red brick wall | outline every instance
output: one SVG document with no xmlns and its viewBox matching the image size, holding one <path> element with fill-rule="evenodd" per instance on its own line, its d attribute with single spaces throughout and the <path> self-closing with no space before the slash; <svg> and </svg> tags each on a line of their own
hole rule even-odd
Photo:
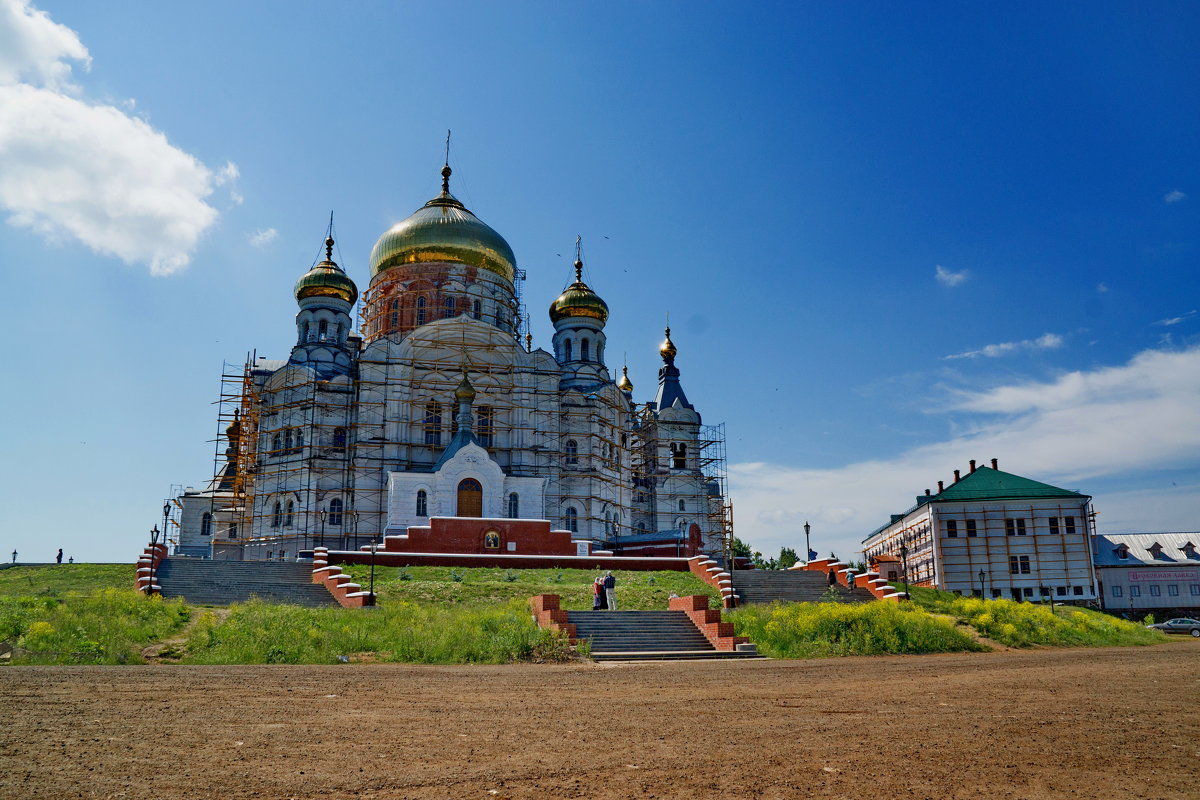
<svg viewBox="0 0 1200 800">
<path fill-rule="evenodd" d="M 550 521 L 495 518 L 447 518 L 433 517 L 429 526 L 409 527 L 407 535 L 385 536 L 383 550 L 408 553 L 512 554 L 575 555 L 576 546 L 569 531 L 551 529 Z M 485 538 L 489 531 L 498 532 L 500 541 L 498 549 L 485 548 Z M 509 543 L 515 543 L 515 550 L 509 551 Z"/>
<path fill-rule="evenodd" d="M 328 552 L 326 548 L 316 548 L 314 552 L 313 571 L 313 583 L 323 585 L 330 593 L 343 607 L 354 608 L 360 608 L 370 605 L 369 593 L 362 591 L 360 585 L 352 582 L 351 577 L 343 572 L 339 567 L 329 565 L 327 559 Z"/>
<path fill-rule="evenodd" d="M 167 546 L 163 544 L 147 545 L 137 562 L 136 585 L 136 590 L 146 592 L 151 583 L 151 576 L 153 576 L 153 585 L 148 593 L 152 594 L 161 592 L 158 583 L 158 567 L 167 555 Z"/>
<path fill-rule="evenodd" d="M 396 567 L 411 566 L 438 566 L 468 568 L 478 567 L 523 569 L 542 568 L 655 571 L 659 570 L 688 571 L 688 560 L 677 558 L 625 557 L 599 554 L 581 557 L 562 555 L 528 555 L 500 553 L 471 554 L 405 552 L 391 552 L 380 549 L 375 556 L 375 565 Z M 368 551 L 328 551 L 327 564 L 349 563 L 371 564 L 371 555 Z"/>
<path fill-rule="evenodd" d="M 749 638 L 734 636 L 733 623 L 721 621 L 721 610 L 709 608 L 709 597 L 702 595 L 670 598 L 669 609 L 675 611 L 684 611 L 696 626 L 716 649 L 722 651 L 733 651 L 737 649 L 737 645 L 749 642 Z"/>
</svg>

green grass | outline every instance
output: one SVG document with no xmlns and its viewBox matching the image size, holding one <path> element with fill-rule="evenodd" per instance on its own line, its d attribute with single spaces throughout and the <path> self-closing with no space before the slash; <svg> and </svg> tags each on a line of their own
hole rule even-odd
<svg viewBox="0 0 1200 800">
<path fill-rule="evenodd" d="M 133 587 L 135 582 L 134 564 L 52 564 L 53 565 L 17 566 L 0 570 L 0 597 L 63 595 L 71 591 L 84 595 L 91 595 L 107 588 L 128 589 Z"/>
<path fill-rule="evenodd" d="M 185 664 L 339 664 L 341 655 L 351 660 L 438 664 L 497 663 L 537 660 L 565 660 L 571 656 L 565 638 L 536 627 L 525 600 L 512 600 L 486 607 L 425 605 L 395 599 L 387 605 L 369 609 L 315 609 L 267 604 L 257 601 L 234 606 L 226 619 L 221 620 L 212 612 L 205 612 L 187 638 Z"/>
<path fill-rule="evenodd" d="M 502 604 L 512 600 L 527 601 L 529 597 L 539 594 L 559 594 L 562 598 L 562 608 L 570 610 L 590 610 L 592 606 L 592 581 L 604 571 L 569 569 L 525 569 L 425 567 L 375 567 L 375 592 L 382 607 L 401 601 L 422 604 L 480 606 Z M 623 610 L 667 609 L 669 595 L 673 592 L 681 596 L 703 594 L 717 599 L 718 593 L 689 572 L 667 571 L 615 571 L 618 607 Z M 364 590 L 368 589 L 370 568 L 366 565 L 344 565 L 345 569 Z M 454 574 L 462 579 L 456 582 Z"/>
<path fill-rule="evenodd" d="M 1143 625 L 1123 620 L 1102 612 L 1071 606 L 1026 603 L 1003 599 L 985 599 L 961 596 L 924 587 L 910 587 L 912 603 L 932 612 L 947 615 L 975 629 L 980 635 L 1010 647 L 1049 646 L 1083 647 L 1148 645 L 1169 641 L 1166 636 Z"/>
<path fill-rule="evenodd" d="M 776 658 L 807 658 L 856 655 L 907 654 L 987 650 L 969 635 L 949 621 L 931 614 L 917 606 L 886 601 L 859 604 L 825 603 L 777 603 L 767 606 L 755 605 L 740 607 L 729 614 L 737 635 L 749 637 L 763 653 Z"/>
<path fill-rule="evenodd" d="M 69 592 L 63 597 L 46 594 L 35 597 L 0 597 L 0 640 L 15 644 L 16 648 L 11 664 L 117 664 L 140 663 L 142 647 L 178 632 L 189 619 L 190 613 L 182 601 L 148 598 L 132 589 L 106 588 L 89 595 Z"/>
</svg>

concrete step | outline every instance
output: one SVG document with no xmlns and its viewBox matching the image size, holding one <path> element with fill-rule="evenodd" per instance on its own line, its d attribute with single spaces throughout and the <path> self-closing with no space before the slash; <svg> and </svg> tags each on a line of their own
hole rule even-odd
<svg viewBox="0 0 1200 800">
<path fill-rule="evenodd" d="M 266 562 L 230 562 L 190 559 L 176 559 L 168 558 L 159 566 L 156 576 L 164 597 L 181 597 L 190 603 L 200 605 L 227 605 L 238 602 L 245 602 L 256 596 L 267 602 L 315 607 L 337 607 L 338 603 L 323 586 L 311 583 L 311 566 L 305 564 Z"/>
</svg>

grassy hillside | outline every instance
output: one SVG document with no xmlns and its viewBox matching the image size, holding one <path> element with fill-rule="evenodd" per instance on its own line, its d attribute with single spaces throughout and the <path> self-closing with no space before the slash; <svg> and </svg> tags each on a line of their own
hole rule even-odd
<svg viewBox="0 0 1200 800">
<path fill-rule="evenodd" d="M 71 591 L 84 595 L 91 595 L 108 588 L 129 589 L 133 587 L 135 579 L 135 567 L 131 564 L 77 564 L 18 566 L 0 570 L 0 597 L 63 595 Z"/>
<path fill-rule="evenodd" d="M 562 596 L 562 607 L 569 610 L 590 610 L 592 606 L 592 582 L 602 571 L 567 569 L 533 569 L 511 570 L 491 568 L 459 569 L 444 567 L 375 567 L 375 591 L 381 605 L 386 606 L 401 601 L 423 604 L 476 606 L 502 604 L 514 599 L 524 601 L 535 594 L 557 594 Z M 669 593 L 681 595 L 702 594 L 717 598 L 717 592 L 690 573 L 671 571 L 648 572 L 634 571 L 616 571 L 618 607 L 623 610 L 667 609 Z M 369 565 L 345 565 L 344 569 L 366 590 L 369 584 Z"/>
</svg>

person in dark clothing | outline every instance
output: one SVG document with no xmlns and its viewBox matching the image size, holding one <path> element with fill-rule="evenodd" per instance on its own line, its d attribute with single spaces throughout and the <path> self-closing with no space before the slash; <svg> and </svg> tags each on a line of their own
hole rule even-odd
<svg viewBox="0 0 1200 800">
<path fill-rule="evenodd" d="M 617 604 L 615 594 L 615 587 L 616 579 L 609 570 L 603 580 L 603 584 L 607 607 L 608 610 L 617 611 Z"/>
<path fill-rule="evenodd" d="M 56 557 L 56 563 L 61 564 L 63 560 L 63 549 L 59 548 Z"/>
<path fill-rule="evenodd" d="M 828 573 L 828 585 L 832 587 L 832 586 L 836 585 L 837 581 L 836 574 L 834 570 L 830 569 Z"/>
</svg>

